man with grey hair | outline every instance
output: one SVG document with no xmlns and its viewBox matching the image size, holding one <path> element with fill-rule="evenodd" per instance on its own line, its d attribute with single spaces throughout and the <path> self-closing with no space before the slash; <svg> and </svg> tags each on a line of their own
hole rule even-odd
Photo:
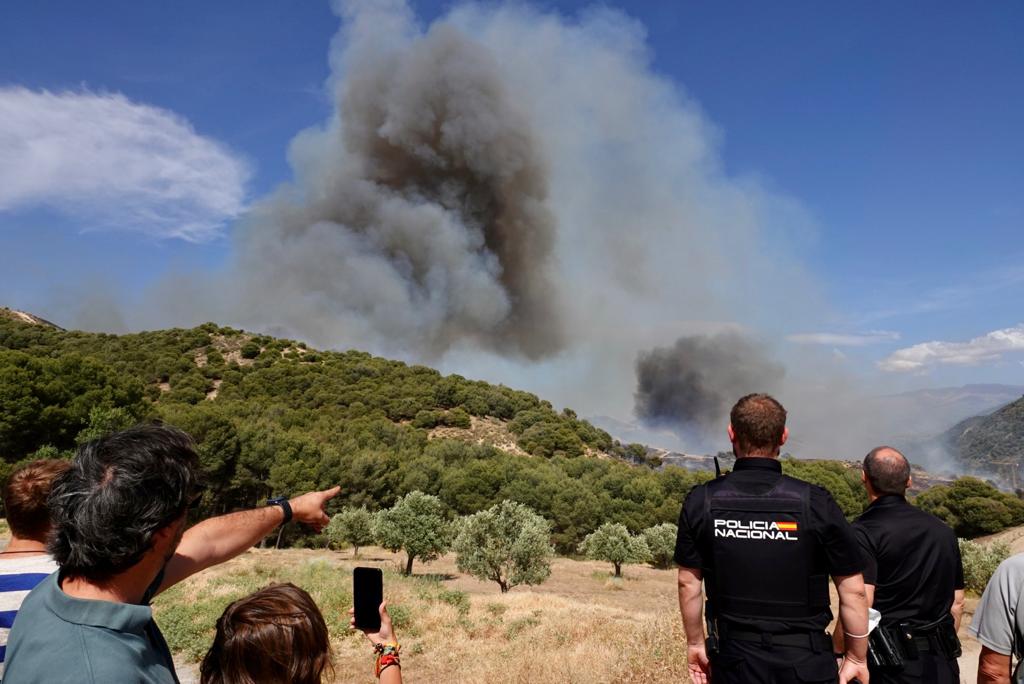
<svg viewBox="0 0 1024 684">
<path fill-rule="evenodd" d="M 869 452 L 864 461 L 862 479 L 870 500 L 868 508 L 854 523 L 858 541 L 870 562 L 864 575 L 869 604 L 881 613 L 880 633 L 872 638 L 872 658 L 869 662 L 872 684 L 904 683 L 959 684 L 958 658 L 959 644 L 956 635 L 963 609 L 964 593 L 963 569 L 955 533 L 942 521 L 908 503 L 904 495 L 911 484 L 911 468 L 905 456 L 893 447 L 881 446 Z M 894 653 L 885 653 L 880 639 L 886 635 Z"/>
<path fill-rule="evenodd" d="M 48 501 L 54 527 L 47 546 L 61 569 L 44 580 L 26 598 L 11 630 L 4 684 L 36 682 L 103 684 L 110 682 L 177 684 L 171 653 L 153 619 L 149 601 L 156 594 L 195 573 L 240 554 L 290 518 L 319 530 L 329 521 L 323 505 L 340 491 L 338 487 L 293 498 L 271 500 L 266 507 L 222 515 L 187 528 L 188 513 L 200 497 L 199 462 L 190 437 L 181 431 L 161 425 L 144 425 L 104 437 L 80 446 L 70 468 L 55 479 Z"/>
</svg>

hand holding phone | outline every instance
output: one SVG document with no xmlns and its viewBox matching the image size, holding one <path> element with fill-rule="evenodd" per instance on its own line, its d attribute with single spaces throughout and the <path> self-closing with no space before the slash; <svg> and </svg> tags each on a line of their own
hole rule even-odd
<svg viewBox="0 0 1024 684">
<path fill-rule="evenodd" d="M 354 617 L 353 626 L 367 633 L 377 632 L 381 631 L 381 614 L 380 609 L 383 602 L 383 584 L 382 571 L 378 568 L 356 567 L 353 572 L 353 587 Z"/>
</svg>

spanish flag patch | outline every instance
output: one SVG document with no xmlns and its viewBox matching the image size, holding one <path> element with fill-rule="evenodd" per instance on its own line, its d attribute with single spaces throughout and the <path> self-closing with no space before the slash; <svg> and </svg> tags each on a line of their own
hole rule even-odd
<svg viewBox="0 0 1024 684">
<path fill-rule="evenodd" d="M 798 522 L 776 522 L 777 528 L 781 531 L 798 531 Z"/>
</svg>

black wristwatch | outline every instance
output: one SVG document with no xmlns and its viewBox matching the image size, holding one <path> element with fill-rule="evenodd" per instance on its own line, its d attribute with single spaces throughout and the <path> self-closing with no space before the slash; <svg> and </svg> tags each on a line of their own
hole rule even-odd
<svg viewBox="0 0 1024 684">
<path fill-rule="evenodd" d="M 281 507 L 284 513 L 284 518 L 281 525 L 286 524 L 291 521 L 293 514 L 290 503 L 287 497 L 277 497 L 268 499 L 266 503 L 268 506 L 273 505 L 277 505 Z"/>
</svg>

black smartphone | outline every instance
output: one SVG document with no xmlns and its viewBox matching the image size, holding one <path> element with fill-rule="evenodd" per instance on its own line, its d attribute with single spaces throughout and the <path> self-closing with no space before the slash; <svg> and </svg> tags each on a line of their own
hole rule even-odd
<svg viewBox="0 0 1024 684">
<path fill-rule="evenodd" d="M 357 567 L 353 571 L 353 593 L 355 624 L 357 628 L 374 632 L 379 631 L 381 625 L 380 620 L 379 606 L 383 601 L 383 583 L 382 572 L 379 568 Z"/>
</svg>

